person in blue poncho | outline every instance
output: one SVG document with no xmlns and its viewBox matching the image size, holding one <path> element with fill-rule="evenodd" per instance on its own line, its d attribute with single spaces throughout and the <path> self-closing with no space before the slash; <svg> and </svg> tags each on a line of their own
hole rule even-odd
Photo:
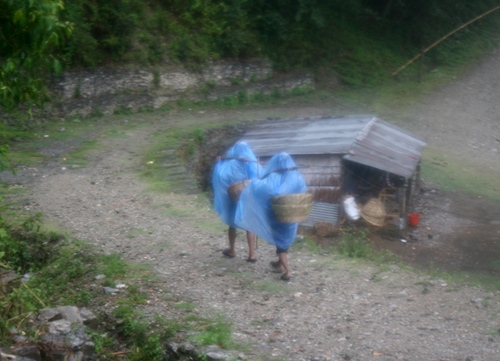
<svg viewBox="0 0 500 361">
<path fill-rule="evenodd" d="M 229 226 L 228 233 L 229 243 L 229 247 L 222 251 L 223 255 L 229 258 L 233 258 L 236 256 L 235 243 L 237 228 L 246 228 L 235 225 L 234 219 L 237 203 L 231 199 L 228 193 L 229 186 L 241 181 L 255 179 L 262 171 L 257 159 L 252 150 L 246 142 L 238 142 L 226 153 L 225 157 L 219 158 L 214 168 L 212 179 L 212 183 L 214 194 L 214 208 L 223 222 Z M 249 250 L 247 261 L 252 263 L 256 262 L 255 247 L 255 235 L 247 231 L 246 233 Z"/>
<path fill-rule="evenodd" d="M 288 264 L 287 251 L 295 239 L 299 223 L 282 223 L 277 220 L 271 206 L 271 197 L 279 195 L 305 193 L 307 189 L 306 183 L 296 166 L 292 158 L 286 153 L 282 152 L 273 156 L 270 160 L 261 179 L 255 179 L 242 191 L 236 212 L 235 221 L 237 226 L 249 230 L 275 246 L 278 257 L 278 261 L 270 263 L 276 272 L 283 272 L 280 278 L 285 281 L 291 280 L 291 272 Z"/>
</svg>

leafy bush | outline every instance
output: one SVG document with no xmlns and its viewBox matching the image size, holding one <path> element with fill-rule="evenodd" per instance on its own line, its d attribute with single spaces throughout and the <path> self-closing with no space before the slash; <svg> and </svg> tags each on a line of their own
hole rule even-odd
<svg viewBox="0 0 500 361">
<path fill-rule="evenodd" d="M 367 233 L 365 230 L 356 228 L 346 228 L 343 232 L 341 237 L 341 241 L 337 244 L 337 251 L 341 254 L 346 257 L 353 258 L 357 258 L 370 259 L 373 254 L 373 250 L 367 239 Z"/>
<path fill-rule="evenodd" d="M 231 335 L 231 324 L 224 320 L 223 316 L 219 315 L 216 320 L 210 321 L 203 331 L 191 337 L 193 341 L 201 345 L 217 345 L 222 348 L 227 349 L 233 347 L 235 343 Z"/>
<path fill-rule="evenodd" d="M 51 232 L 40 232 L 41 214 L 36 215 L 28 218 L 18 226 L 13 226 L 0 219 L 0 247 L 3 251 L 5 260 L 8 264 L 9 268 L 14 270 L 19 273 L 31 272 L 35 272 L 45 265 L 48 259 L 53 256 L 55 252 L 54 245 L 62 239 L 61 235 Z"/>
<path fill-rule="evenodd" d="M 62 0 L 31 1 L 11 0 L 0 1 L 0 17 L 1 21 L 0 32 L 0 83 L 0 106 L 8 110 L 13 110 L 21 103 L 26 103 L 30 106 L 43 103 L 48 98 L 45 90 L 44 76 L 48 73 L 58 73 L 61 69 L 60 60 L 55 56 L 57 48 L 69 33 L 71 29 L 70 25 L 59 20 L 59 13 L 63 5 Z"/>
</svg>

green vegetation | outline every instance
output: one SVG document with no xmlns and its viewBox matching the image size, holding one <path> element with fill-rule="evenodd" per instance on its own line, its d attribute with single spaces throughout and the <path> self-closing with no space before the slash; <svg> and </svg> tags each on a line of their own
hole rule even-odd
<svg viewBox="0 0 500 361">
<path fill-rule="evenodd" d="M 59 71 L 62 64 L 65 69 L 95 68 L 104 66 L 137 65 L 153 68 L 154 84 L 159 83 L 157 66 L 167 63 L 180 63 L 193 69 L 200 69 L 209 60 L 266 58 L 272 61 L 274 69 L 281 71 L 305 69 L 317 72 L 319 81 L 328 74 L 341 78 L 343 84 L 359 88 L 378 86 L 388 81 L 395 70 L 433 43 L 472 19 L 498 6 L 495 0 L 448 0 L 421 2 L 412 1 L 384 2 L 369 0 L 344 1 L 292 0 L 280 2 L 237 0 L 208 1 L 75 0 L 64 4 L 59 0 L 32 2 L 9 0 L 0 5 L 1 28 L 0 87 L 3 108 L 12 109 L 20 102 L 39 103 L 48 98 L 42 75 L 44 70 Z M 494 12 L 469 25 L 431 49 L 424 58 L 397 76 L 401 80 L 427 73 L 437 67 L 456 66 L 468 62 L 498 44 L 499 10 Z M 225 99 L 226 105 L 247 103 L 254 96 L 243 92 L 235 98 Z M 130 109 L 116 109 L 118 114 L 128 114 Z M 238 84 L 242 80 L 234 77 L 233 84 Z M 214 85 L 207 83 L 206 92 Z"/>
<path fill-rule="evenodd" d="M 72 26 L 68 23 L 61 20 L 60 13 L 63 8 L 63 0 L 26 1 L 20 0 L 4 0 L 0 4 L 0 106 L 12 111 L 19 103 L 26 103 L 30 106 L 43 103 L 47 98 L 45 79 L 46 73 L 59 73 L 62 68 L 57 51 L 63 44 L 64 39 L 69 36 Z"/>
<path fill-rule="evenodd" d="M 160 317 L 149 319 L 142 314 L 136 305 L 145 304 L 149 295 L 140 289 L 156 288 L 158 284 L 156 277 L 149 268 L 124 261 L 116 254 L 104 255 L 83 242 L 67 238 L 55 233 L 42 230 L 39 217 L 33 217 L 15 226 L 1 220 L 0 227 L 0 278 L 6 272 L 14 271 L 19 274 L 30 273 L 31 277 L 25 282 L 16 281 L 6 285 L 0 284 L 0 344 L 8 344 L 8 337 L 12 327 L 30 333 L 29 315 L 43 308 L 61 305 L 75 305 L 81 307 L 97 307 L 109 301 L 102 291 L 102 286 L 115 287 L 117 283 L 126 283 L 127 287 L 126 291 L 112 297 L 118 306 L 112 314 L 106 316 L 112 321 L 104 323 L 110 327 L 88 332 L 95 343 L 97 352 L 104 358 L 111 357 L 111 353 L 127 347 L 130 360 L 163 360 L 164 344 L 168 340 L 176 337 L 179 331 L 191 331 L 192 341 L 199 345 L 216 344 L 224 348 L 236 346 L 231 337 L 231 327 L 220 315 L 215 319 L 195 317 L 196 305 L 192 303 L 174 300 L 169 300 L 174 307 L 189 315 L 183 320 L 167 320 Z M 96 275 L 104 275 L 104 278 L 97 280 Z"/>
<path fill-rule="evenodd" d="M 272 59 L 277 68 L 286 69 L 324 64 L 328 62 L 335 63 L 335 69 L 349 82 L 358 83 L 385 75 L 382 69 L 390 65 L 396 66 L 402 54 L 414 54 L 454 29 L 497 5 L 494 0 L 412 2 L 345 1 L 287 0 L 286 4 L 263 1 L 232 0 L 214 1 L 151 1 L 147 3 L 137 0 L 119 1 L 91 0 L 79 0 L 68 3 L 62 14 L 63 19 L 75 24 L 74 34 L 65 49 L 65 55 L 69 64 L 91 67 L 111 62 L 139 62 L 145 64 L 156 64 L 167 58 L 194 65 L 202 63 L 208 59 L 264 57 Z M 472 25 L 447 43 L 446 48 L 431 54 L 430 60 L 438 62 L 457 62 L 462 54 L 460 44 L 470 38 L 477 39 L 495 27 L 499 19 L 491 15 Z M 358 72 L 353 71 L 352 63 L 357 63 Z"/>
<path fill-rule="evenodd" d="M 206 325 L 203 332 L 198 333 L 192 336 L 190 339 L 198 344 L 205 345 L 217 345 L 225 349 L 234 348 L 236 345 L 231 335 L 231 324 L 226 321 L 222 315 L 218 315 L 216 320 L 206 320 Z"/>
<path fill-rule="evenodd" d="M 0 147 L 0 171 L 7 170 L 13 170 L 11 165 L 10 162 L 8 155 L 9 146 L 6 144 L 2 144 Z"/>
<path fill-rule="evenodd" d="M 500 189 L 498 186 L 498 170 L 480 166 L 479 164 L 468 163 L 463 159 L 454 158 L 450 155 L 444 156 L 442 153 L 431 148 L 427 148 L 424 155 L 427 160 L 423 165 L 422 170 L 423 177 L 427 177 L 439 184 L 445 189 L 449 190 L 460 189 L 467 193 L 485 197 L 494 201 L 500 202 Z"/>
<path fill-rule="evenodd" d="M 346 258 L 366 260 L 379 264 L 396 261 L 396 256 L 389 252 L 379 251 L 375 250 L 370 242 L 368 230 L 358 225 L 357 227 L 351 226 L 343 227 L 333 241 L 327 242 L 321 239 L 316 240 L 311 236 L 307 235 L 300 244 L 295 245 L 295 247 L 306 247 L 308 251 L 315 253 L 330 255 L 337 254 Z"/>
<path fill-rule="evenodd" d="M 373 255 L 373 250 L 369 243 L 367 236 L 367 232 L 365 230 L 357 228 L 347 228 L 342 234 L 341 239 L 337 246 L 337 249 L 339 253 L 346 257 L 353 258 L 361 258 L 370 259 Z"/>
</svg>

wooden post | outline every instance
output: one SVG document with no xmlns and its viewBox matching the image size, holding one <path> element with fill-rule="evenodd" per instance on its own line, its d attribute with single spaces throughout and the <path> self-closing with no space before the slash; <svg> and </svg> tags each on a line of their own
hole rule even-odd
<svg viewBox="0 0 500 361">
<path fill-rule="evenodd" d="M 406 198 L 407 198 L 406 209 L 405 215 L 407 215 L 412 207 L 413 203 L 413 189 L 414 185 L 413 181 L 413 177 L 411 177 L 407 179 Z"/>
<path fill-rule="evenodd" d="M 398 227 L 400 231 L 403 231 L 406 227 L 406 197 L 406 192 L 404 192 L 404 188 L 403 187 L 399 187 L 397 191 L 398 195 L 399 207 L 399 214 Z"/>
</svg>

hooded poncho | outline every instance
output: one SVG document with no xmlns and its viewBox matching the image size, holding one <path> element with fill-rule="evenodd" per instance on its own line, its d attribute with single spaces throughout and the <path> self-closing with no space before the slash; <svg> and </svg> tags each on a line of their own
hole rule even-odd
<svg viewBox="0 0 500 361">
<path fill-rule="evenodd" d="M 306 184 L 295 164 L 293 160 L 288 154 L 283 152 L 272 157 L 267 166 L 261 179 L 255 179 L 244 189 L 241 195 L 236 212 L 235 221 L 238 227 L 249 230 L 270 243 L 281 249 L 288 249 L 295 239 L 298 227 L 298 223 L 283 223 L 278 221 L 275 216 L 271 206 L 271 197 L 279 195 L 305 193 L 307 188 Z"/>
<path fill-rule="evenodd" d="M 238 228 L 234 221 L 236 205 L 231 199 L 228 194 L 228 188 L 233 184 L 248 179 L 252 180 L 258 176 L 259 172 L 262 173 L 256 157 L 250 147 L 244 142 L 238 142 L 226 153 L 225 157 L 219 160 L 215 165 L 212 177 L 212 183 L 214 194 L 214 208 L 224 223 L 232 227 Z"/>
</svg>

